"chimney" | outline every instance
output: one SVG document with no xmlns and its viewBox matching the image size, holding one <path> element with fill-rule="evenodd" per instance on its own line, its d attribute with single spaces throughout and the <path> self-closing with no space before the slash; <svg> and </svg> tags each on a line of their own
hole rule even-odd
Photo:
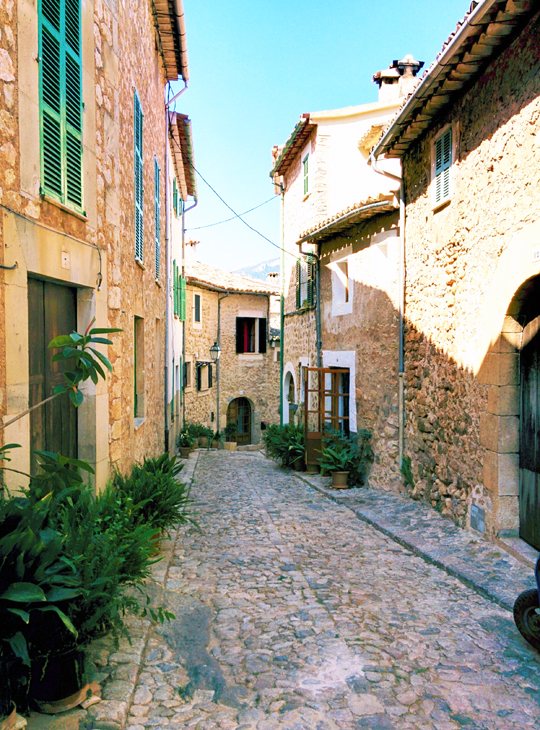
<svg viewBox="0 0 540 730">
<path fill-rule="evenodd" d="M 200 242 L 195 240 L 189 240 L 185 242 L 185 253 L 186 259 L 192 261 L 196 260 L 197 248 Z"/>
<path fill-rule="evenodd" d="M 381 103 L 395 100 L 405 97 L 412 92 L 417 83 L 416 76 L 418 72 L 423 66 L 425 62 L 417 61 L 410 53 L 400 60 L 393 60 L 391 65 L 387 68 L 376 72 L 373 76 L 373 80 L 379 87 L 379 94 L 378 99 Z"/>
</svg>

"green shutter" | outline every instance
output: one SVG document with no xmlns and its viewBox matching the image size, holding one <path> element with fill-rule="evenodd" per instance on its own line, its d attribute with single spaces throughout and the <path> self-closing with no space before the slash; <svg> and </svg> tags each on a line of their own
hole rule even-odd
<svg viewBox="0 0 540 730">
<path fill-rule="evenodd" d="M 178 215 L 178 189 L 176 179 L 175 177 L 173 180 L 173 208 L 175 215 Z"/>
<path fill-rule="evenodd" d="M 300 308 L 302 304 L 301 299 L 301 264 L 300 260 L 297 259 L 295 269 L 295 276 L 296 298 L 296 309 Z"/>
<path fill-rule="evenodd" d="M 172 271 L 173 293 L 173 312 L 176 317 L 178 315 L 177 306 L 177 267 L 176 262 L 177 261 L 173 260 L 172 265 Z"/>
<path fill-rule="evenodd" d="M 81 6 L 80 0 L 39 0 L 39 41 L 40 73 L 39 77 L 42 192 L 82 211 L 83 196 L 82 179 L 82 107 Z"/>
<path fill-rule="evenodd" d="M 450 127 L 446 132 L 437 139 L 435 143 L 435 204 L 443 202 L 450 197 L 450 170 L 452 163 L 452 131 Z"/>
<path fill-rule="evenodd" d="M 315 304 L 316 274 L 316 262 L 313 256 L 307 256 L 307 300 L 309 305 L 312 306 Z"/>
<path fill-rule="evenodd" d="M 134 97 L 134 189 L 135 211 L 135 258 L 142 262 L 144 252 L 143 213 L 143 116 L 140 101 L 136 91 Z"/>
<path fill-rule="evenodd" d="M 160 185 L 160 168 L 157 159 L 154 157 L 154 205 L 155 227 L 155 278 L 159 279 L 160 274 L 161 258 L 161 216 Z"/>
<path fill-rule="evenodd" d="M 179 317 L 183 322 L 186 318 L 186 281 L 185 277 L 180 276 L 179 281 Z"/>
</svg>

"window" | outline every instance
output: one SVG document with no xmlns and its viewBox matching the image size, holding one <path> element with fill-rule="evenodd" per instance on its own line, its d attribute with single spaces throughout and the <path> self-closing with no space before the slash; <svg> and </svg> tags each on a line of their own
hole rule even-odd
<svg viewBox="0 0 540 730">
<path fill-rule="evenodd" d="M 174 315 L 178 317 L 181 321 L 185 321 L 186 305 L 186 282 L 185 277 L 181 276 L 179 268 L 175 260 L 173 262 L 173 307 Z"/>
<path fill-rule="evenodd" d="M 212 365 L 208 363 L 207 370 L 207 375 L 208 389 L 212 388 L 213 384 L 213 372 Z"/>
<path fill-rule="evenodd" d="M 154 157 L 154 197 L 155 237 L 155 275 L 156 281 L 160 276 L 161 254 L 161 212 L 160 189 L 160 168 L 157 159 Z"/>
<path fill-rule="evenodd" d="M 296 263 L 296 309 L 314 306 L 315 302 L 316 264 L 314 257 L 308 256 L 307 259 L 299 259 Z"/>
<path fill-rule="evenodd" d="M 201 392 L 202 388 L 202 373 L 203 367 L 200 363 L 196 363 L 196 390 Z"/>
<path fill-rule="evenodd" d="M 201 323 L 202 319 L 202 311 L 201 294 L 194 294 L 193 307 L 193 319 L 194 323 Z"/>
<path fill-rule="evenodd" d="M 249 353 L 265 353 L 267 341 L 267 322 L 266 318 L 247 317 L 236 317 L 236 351 L 238 354 Z"/>
<path fill-rule="evenodd" d="M 81 16 L 80 0 L 39 0 L 39 57 L 40 61 L 39 86 L 40 126 L 41 192 L 61 202 L 82 212 L 82 112 L 83 108 L 82 93 Z"/>
<path fill-rule="evenodd" d="M 329 368 L 324 371 L 324 428 L 335 432 L 339 432 L 348 436 L 350 432 L 349 417 L 350 375 L 348 369 Z"/>
<path fill-rule="evenodd" d="M 348 262 L 344 261 L 337 264 L 336 272 L 340 281 L 342 285 L 344 303 L 349 302 L 349 283 Z"/>
<path fill-rule="evenodd" d="M 135 259 L 142 262 L 144 253 L 143 246 L 144 241 L 143 230 L 143 150 L 142 146 L 143 140 L 143 116 L 140 101 L 136 91 L 134 97 L 134 190 L 135 212 Z"/>
<path fill-rule="evenodd" d="M 340 260 L 331 262 L 329 266 L 331 273 L 332 290 L 331 307 L 331 312 L 332 316 L 339 316 L 351 314 L 353 310 L 354 280 L 351 276 L 351 269 L 349 257 Z"/>
<path fill-rule="evenodd" d="M 307 196 L 309 192 L 309 153 L 303 157 L 302 162 L 303 184 L 303 192 L 304 196 Z"/>
<path fill-rule="evenodd" d="M 435 140 L 434 147 L 434 204 L 438 205 L 450 199 L 451 195 L 451 171 L 453 150 L 452 149 L 452 129 L 449 128 Z"/>
<path fill-rule="evenodd" d="M 192 383 L 192 365 L 191 361 L 184 362 L 183 371 L 183 382 L 184 388 L 191 387 Z"/>
<path fill-rule="evenodd" d="M 134 416 L 136 420 L 144 417 L 144 319 L 136 316 L 134 319 Z"/>
</svg>

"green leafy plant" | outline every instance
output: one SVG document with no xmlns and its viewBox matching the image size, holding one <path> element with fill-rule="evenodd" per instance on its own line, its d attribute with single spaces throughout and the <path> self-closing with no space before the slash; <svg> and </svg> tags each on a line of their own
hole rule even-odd
<svg viewBox="0 0 540 730">
<path fill-rule="evenodd" d="M 351 465 L 356 454 L 355 445 L 348 440 L 335 438 L 323 445 L 319 461 L 322 474 L 329 474 L 335 471 L 350 471 Z"/>
<path fill-rule="evenodd" d="M 195 443 L 195 437 L 188 432 L 190 431 L 182 431 L 178 433 L 176 440 L 176 447 L 192 448 Z"/>
<path fill-rule="evenodd" d="M 283 466 L 289 466 L 302 457 L 304 453 L 304 433 L 302 427 L 292 424 L 281 425 L 269 424 L 264 432 L 263 439 L 267 452 L 270 457 L 280 461 Z"/>
<path fill-rule="evenodd" d="M 400 470 L 403 477 L 404 483 L 408 489 L 413 490 L 415 486 L 414 475 L 413 475 L 411 458 L 405 455 L 402 459 Z"/>
<path fill-rule="evenodd" d="M 190 513 L 191 502 L 188 487 L 177 480 L 171 471 L 156 471 L 153 466 L 152 460 L 147 459 L 141 464 L 135 464 L 128 475 L 123 475 L 118 472 L 113 476 L 112 485 L 120 499 L 125 498 L 134 524 L 140 524 L 151 525 L 154 531 L 165 531 L 176 525 L 189 523 L 194 524 L 194 520 Z"/>
<path fill-rule="evenodd" d="M 225 428 L 225 439 L 230 442 L 236 440 L 237 434 L 237 429 L 236 424 L 232 423 L 227 423 L 226 427 Z"/>
</svg>

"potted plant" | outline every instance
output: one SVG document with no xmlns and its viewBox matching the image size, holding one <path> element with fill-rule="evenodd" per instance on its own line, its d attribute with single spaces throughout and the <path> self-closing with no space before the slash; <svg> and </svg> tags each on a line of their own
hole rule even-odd
<svg viewBox="0 0 540 730">
<path fill-rule="evenodd" d="M 199 441 L 199 445 L 200 447 L 209 449 L 211 447 L 214 434 L 213 430 L 210 428 L 202 425 L 200 428 Z"/>
<path fill-rule="evenodd" d="M 218 430 L 214 433 L 212 443 L 212 447 L 218 449 L 222 449 L 223 447 L 224 439 L 224 435 Z"/>
<path fill-rule="evenodd" d="M 287 452 L 287 463 L 296 471 L 301 471 L 305 468 L 304 459 L 305 454 L 304 449 L 304 433 L 299 429 L 291 429 L 288 435 Z"/>
<path fill-rule="evenodd" d="M 184 430 L 179 433 L 177 437 L 176 444 L 180 452 L 180 456 L 183 458 L 188 458 L 190 453 L 193 449 L 195 443 L 195 439 L 188 431 Z"/>
<path fill-rule="evenodd" d="M 321 469 L 321 473 L 332 475 L 332 486 L 335 488 L 347 488 L 349 474 L 356 451 L 353 443 L 346 439 L 338 437 L 336 438 L 326 439 L 322 449 L 319 462 Z"/>
<path fill-rule="evenodd" d="M 225 436 L 224 449 L 231 451 L 235 451 L 237 447 L 236 438 L 237 431 L 236 430 L 236 424 L 231 423 L 227 423 L 225 430 Z"/>
</svg>

